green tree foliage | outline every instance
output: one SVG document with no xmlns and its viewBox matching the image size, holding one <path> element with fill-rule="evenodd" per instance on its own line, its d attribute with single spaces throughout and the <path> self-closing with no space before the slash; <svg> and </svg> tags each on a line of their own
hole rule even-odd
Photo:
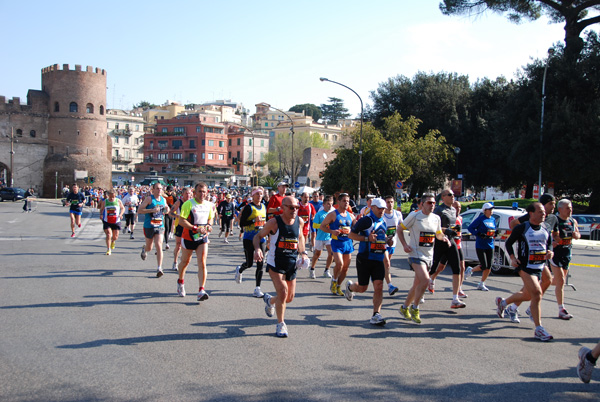
<svg viewBox="0 0 600 402">
<path fill-rule="evenodd" d="M 593 24 L 600 22 L 600 15 L 589 16 L 591 10 L 595 15 L 600 9 L 599 1 L 581 0 L 443 0 L 439 6 L 444 15 L 476 15 L 487 10 L 507 15 L 510 20 L 516 23 L 520 23 L 524 20 L 537 20 L 543 15 L 547 16 L 553 23 L 564 23 L 565 35 L 565 52 L 569 61 L 575 60 L 583 49 L 583 40 L 580 36 L 584 29 Z"/>
<path fill-rule="evenodd" d="M 313 104 L 307 103 L 305 104 L 299 104 L 292 107 L 288 110 L 293 112 L 300 113 L 305 112 L 306 116 L 311 116 L 315 122 L 316 122 L 322 118 L 322 112 L 320 107 Z"/>
<path fill-rule="evenodd" d="M 144 110 L 155 108 L 158 106 L 147 101 L 142 101 L 137 104 L 138 105 L 133 105 L 133 108 L 141 108 Z"/>
<path fill-rule="evenodd" d="M 418 191 L 437 186 L 445 177 L 443 166 L 451 156 L 449 149 L 444 138 L 436 131 L 430 131 L 424 136 L 418 136 L 418 128 L 422 121 L 412 117 L 405 120 L 397 113 L 384 119 L 383 129 L 379 130 L 369 123 L 364 124 L 362 145 L 363 149 L 361 188 L 362 197 L 368 193 L 393 194 L 395 181 L 401 179 Z M 352 132 L 352 147 L 335 150 L 336 158 L 328 163 L 323 175 L 322 186 L 326 192 L 345 191 L 356 195 L 358 184 L 358 176 L 360 137 L 360 132 L 358 128 Z"/>
<path fill-rule="evenodd" d="M 338 98 L 333 97 L 329 97 L 329 104 L 321 104 L 320 109 L 321 107 L 322 113 L 322 118 L 330 124 L 336 125 L 340 119 L 344 119 L 350 116 L 348 109 L 344 107 L 343 100 Z"/>
</svg>

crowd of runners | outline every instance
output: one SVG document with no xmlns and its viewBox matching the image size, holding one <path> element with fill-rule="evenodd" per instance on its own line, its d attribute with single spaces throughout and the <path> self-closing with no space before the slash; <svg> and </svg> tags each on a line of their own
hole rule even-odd
<svg viewBox="0 0 600 402">
<path fill-rule="evenodd" d="M 367 196 L 367 205 L 359 211 L 346 192 L 325 196 L 317 192 L 296 195 L 290 192 L 287 183 L 281 182 L 271 195 L 261 187 L 252 187 L 247 195 L 210 190 L 204 182 L 192 188 L 163 187 L 161 183 L 143 187 L 122 187 L 105 191 L 89 188 L 80 190 L 76 184 L 65 194 L 65 205 L 70 207 L 70 225 L 72 238 L 81 226 L 82 207 L 87 206 L 98 210 L 106 237 L 106 255 L 111 255 L 121 232 L 133 240 L 139 214 L 143 216 L 143 234 L 145 241 L 140 254 L 142 260 L 146 260 L 149 252 L 155 249 L 157 278 L 163 277 L 163 249 L 170 249 L 169 240 L 174 242 L 173 262 L 166 265 L 178 272 L 177 295 L 185 298 L 185 273 L 195 253 L 197 258 L 199 287 L 197 299 L 200 303 L 210 297 L 206 290 L 208 245 L 217 230 L 225 244 L 239 230 L 244 262 L 236 267 L 233 279 L 241 285 L 246 269 L 255 267 L 253 296 L 264 300 L 266 316 L 277 316 L 276 333 L 277 337 L 288 337 L 285 321 L 286 306 L 293 301 L 296 290 L 296 277 L 299 269 L 307 268 L 309 278 L 316 279 L 316 266 L 322 254 L 326 252 L 323 277 L 330 278 L 329 293 L 352 301 L 356 293 L 365 293 L 371 282 L 373 287 L 371 325 L 384 326 L 387 322 L 381 314 L 385 279 L 388 294 L 393 297 L 399 289 L 391 283 L 390 260 L 399 242 L 406 254 L 415 278 L 398 312 L 402 319 L 421 324 L 421 307 L 426 292 L 435 293 L 435 279 L 448 264 L 452 273 L 452 292 L 451 309 L 465 309 L 468 296 L 463 289 L 464 280 L 479 270 L 483 273 L 476 290 L 489 291 L 485 282 L 490 272 L 498 229 L 492 215 L 494 203 L 484 203 L 481 215 L 470 224 L 468 229 L 476 238 L 476 249 L 480 264 L 474 268 L 466 267 L 461 247 L 462 222 L 459 204 L 450 188 L 441 192 L 438 206 L 434 194 L 422 194 L 404 219 L 393 196 Z M 566 199 L 556 201 L 553 195 L 545 194 L 525 209 L 527 213 L 510 223 L 511 231 L 505 245 L 512 266 L 523 281 L 522 289 L 506 298 L 495 297 L 497 316 L 503 319 L 506 312 L 512 322 L 519 323 L 518 308 L 523 302 L 529 302 L 527 314 L 535 326 L 534 337 L 542 341 L 554 339 L 541 324 L 541 300 L 547 289 L 554 284 L 559 317 L 565 321 L 574 318 L 565 308 L 563 289 L 571 258 L 572 240 L 581 238 L 576 222 L 572 217 L 572 203 Z M 584 382 L 588 382 L 600 351 L 600 343 L 593 350 L 581 347 L 577 371 Z M 262 292 L 261 285 L 265 269 L 274 285 L 275 295 Z M 356 245 L 356 282 L 346 279 Z"/>
</svg>

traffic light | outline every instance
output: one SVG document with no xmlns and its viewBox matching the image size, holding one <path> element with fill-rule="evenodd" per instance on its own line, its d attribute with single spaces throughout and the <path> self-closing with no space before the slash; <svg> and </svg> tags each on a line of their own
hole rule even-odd
<svg viewBox="0 0 600 402">
<path fill-rule="evenodd" d="M 89 177 L 89 183 L 92 183 L 92 185 L 95 181 L 95 177 Z"/>
<path fill-rule="evenodd" d="M 238 163 L 238 159 L 237 157 L 233 157 L 232 159 L 232 163 L 233 165 L 237 165 Z"/>
</svg>

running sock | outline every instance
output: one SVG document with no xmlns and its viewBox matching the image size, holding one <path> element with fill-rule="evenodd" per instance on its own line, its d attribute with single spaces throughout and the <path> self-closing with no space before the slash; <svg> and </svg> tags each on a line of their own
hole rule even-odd
<svg viewBox="0 0 600 402">
<path fill-rule="evenodd" d="M 203 288 L 205 287 L 200 287 L 199 290 L 199 292 L 205 289 Z"/>
<path fill-rule="evenodd" d="M 413 303 L 412 307 L 414 310 L 418 310 L 419 309 L 418 304 L 416 307 Z"/>
<path fill-rule="evenodd" d="M 597 358 L 594 358 L 591 351 L 589 351 L 586 356 L 587 360 L 590 361 L 595 367 L 597 360 Z"/>
<path fill-rule="evenodd" d="M 564 304 L 560 304 L 562 305 L 558 305 L 558 307 L 559 313 L 563 308 L 564 310 Z"/>
<path fill-rule="evenodd" d="M 501 303 L 503 307 L 505 307 L 506 309 L 507 305 L 506 300 L 504 299 L 502 299 Z"/>
<path fill-rule="evenodd" d="M 178 279 L 177 282 L 179 284 L 184 284 L 184 279 Z"/>
<path fill-rule="evenodd" d="M 454 294 L 453 297 L 453 301 L 459 301 L 458 295 L 456 294 Z"/>
</svg>

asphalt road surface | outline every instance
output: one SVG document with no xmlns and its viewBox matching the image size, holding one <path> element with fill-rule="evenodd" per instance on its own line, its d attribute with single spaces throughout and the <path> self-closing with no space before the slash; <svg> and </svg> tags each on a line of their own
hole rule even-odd
<svg viewBox="0 0 600 402">
<path fill-rule="evenodd" d="M 274 337 L 276 319 L 265 317 L 263 300 L 253 298 L 254 269 L 245 271 L 243 284 L 234 283 L 234 268 L 244 260 L 241 244 L 235 236 L 229 245 L 212 234 L 208 260 L 207 302 L 196 302 L 197 270 L 195 258 L 186 278 L 187 297 L 181 298 L 176 295 L 176 274 L 168 269 L 172 264 L 172 249 L 166 252 L 163 278 L 157 279 L 154 252 L 143 262 L 139 256 L 142 243 L 141 224 L 136 230 L 136 239 L 120 238 L 112 256 L 106 256 L 99 214 L 84 211 L 82 228 L 70 239 L 68 211 L 53 200 L 39 200 L 35 213 L 22 213 L 22 203 L 0 202 L 0 401 L 342 401 L 365 400 L 396 401 L 600 401 L 600 370 L 595 370 L 591 384 L 583 384 L 576 375 L 577 351 L 583 345 L 591 347 L 600 339 L 599 245 L 591 243 L 575 245 L 571 282 L 577 289 L 566 288 L 566 307 L 576 317 L 569 321 L 559 321 L 553 287 L 542 301 L 543 325 L 556 339 L 546 344 L 533 339 L 533 325 L 525 315 L 519 325 L 495 316 L 495 296 L 507 296 L 522 287 L 519 277 L 492 276 L 487 282 L 490 292 L 475 291 L 477 276 L 465 285 L 467 309 L 451 310 L 451 278 L 446 272 L 438 278 L 436 294 L 428 295 L 421 309 L 422 326 L 400 320 L 398 309 L 413 279 L 402 251 L 392 257 L 394 284 L 402 290 L 393 297 L 385 296 L 382 314 L 387 320 L 385 328 L 371 326 L 368 321 L 372 313 L 371 289 L 351 302 L 328 293 L 329 280 L 322 277 L 323 259 L 317 266 L 317 280 L 308 279 L 308 271 L 299 271 L 296 297 L 285 313 L 290 336 L 284 340 Z M 265 274 L 262 289 L 273 293 L 273 285 Z M 349 279 L 357 276 L 353 257 Z"/>
</svg>

